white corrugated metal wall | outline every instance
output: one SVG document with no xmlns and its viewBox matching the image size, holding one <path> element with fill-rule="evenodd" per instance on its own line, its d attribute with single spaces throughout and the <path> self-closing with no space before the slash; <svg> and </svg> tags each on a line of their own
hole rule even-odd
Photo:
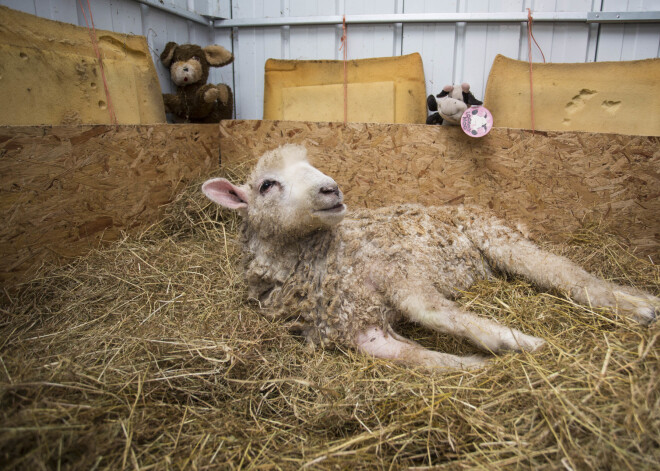
<svg viewBox="0 0 660 471">
<path fill-rule="evenodd" d="M 210 81 L 230 84 L 235 91 L 236 119 L 261 119 L 263 108 L 264 63 L 267 58 L 302 59 L 340 59 L 341 26 L 297 26 L 213 28 L 134 0 L 89 0 L 97 28 L 146 36 L 158 71 L 163 91 L 169 92 L 172 88 L 168 72 L 158 63 L 158 56 L 167 42 L 207 44 L 216 43 L 233 50 L 236 57 L 234 65 L 212 71 Z M 446 83 L 470 81 L 475 96 L 482 98 L 493 58 L 498 54 L 527 61 L 527 34 L 525 23 L 463 23 L 348 25 L 348 59 L 398 55 L 419 52 L 423 59 L 428 93 L 437 93 Z M 560 12 L 617 11 L 625 12 L 660 11 L 660 0 L 331 0 L 162 0 L 161 4 L 179 11 L 226 18 L 312 17 L 334 15 L 437 13 L 524 12 L 529 7 L 535 12 Z M 546 23 L 534 23 L 534 35 L 549 62 L 581 62 L 630 60 L 660 57 L 660 23 L 630 24 Z M 0 4 L 43 17 L 85 26 L 78 0 L 0 0 Z M 542 60 L 538 50 L 533 48 L 534 61 Z"/>
</svg>

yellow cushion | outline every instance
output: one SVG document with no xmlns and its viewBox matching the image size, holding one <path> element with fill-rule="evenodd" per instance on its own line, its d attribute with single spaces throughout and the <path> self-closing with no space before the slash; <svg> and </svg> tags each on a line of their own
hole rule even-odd
<svg viewBox="0 0 660 471">
<path fill-rule="evenodd" d="M 426 119 L 425 81 L 421 57 L 417 53 L 404 56 L 347 61 L 348 88 L 348 120 L 354 122 L 405 123 L 424 123 Z M 268 59 L 265 69 L 264 119 L 275 120 L 343 121 L 344 111 L 344 61 L 301 61 Z"/>
<path fill-rule="evenodd" d="M 41 18 L 0 6 L 0 70 L 2 93 L 0 97 L 0 125 L 107 124 L 111 123 L 106 95 L 98 63 L 87 28 Z M 113 108 L 119 124 L 139 124 L 164 123 L 166 119 L 159 81 L 145 37 L 96 30 L 97 37 Z"/>
<path fill-rule="evenodd" d="M 660 58 L 634 61 L 583 63 L 533 63 L 533 78 L 535 129 L 549 131 L 583 131 L 656 136 L 660 134 Z M 515 60 L 499 55 L 495 58 L 487 83 L 484 105 L 492 112 L 495 126 L 531 129 L 529 67 L 527 62 Z"/>
</svg>

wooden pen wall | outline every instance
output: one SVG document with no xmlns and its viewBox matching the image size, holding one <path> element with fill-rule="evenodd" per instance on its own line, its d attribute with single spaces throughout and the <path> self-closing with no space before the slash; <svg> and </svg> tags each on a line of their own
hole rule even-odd
<svg viewBox="0 0 660 471">
<path fill-rule="evenodd" d="M 65 261 L 120 236 L 122 231 L 149 225 L 162 215 L 162 206 L 172 200 L 184 187 L 205 177 L 223 175 L 240 180 L 263 152 L 289 142 L 305 144 L 312 163 L 336 179 L 346 196 L 349 207 L 372 207 L 402 203 L 441 204 L 478 203 L 513 221 L 524 223 L 535 237 L 561 241 L 565 234 L 595 220 L 604 229 L 625 236 L 637 249 L 657 262 L 660 252 L 660 138 L 574 132 L 536 133 L 522 130 L 495 128 L 484 139 L 469 138 L 458 127 L 412 125 L 315 123 L 267 121 L 224 121 L 219 125 L 0 127 L 0 216 L 4 222 L 0 231 L 0 281 L 9 284 L 24 278 L 25 274 L 46 260 Z M 217 164 L 222 152 L 222 168 Z"/>
<path fill-rule="evenodd" d="M 85 126 L 60 126 L 0 127 L 0 212 L 3 222 L 0 232 L 0 282 L 19 280 L 27 269 L 36 267 L 44 260 L 65 260 L 99 246 L 99 242 L 115 240 L 123 230 L 153 222 L 159 216 L 162 205 L 168 202 L 192 180 L 218 166 L 219 158 L 218 124 L 201 125 Z"/>
<path fill-rule="evenodd" d="M 458 127 L 414 125 L 313 123 L 266 121 L 226 121 L 220 127 L 223 164 L 228 173 L 245 173 L 250 162 L 267 150 L 289 142 L 306 144 L 311 161 L 323 171 L 335 178 L 344 192 L 349 206 L 373 207 L 391 204 L 414 202 L 426 205 L 449 203 L 475 203 L 491 208 L 504 217 L 525 223 L 534 236 L 562 240 L 562 235 L 593 221 L 629 239 L 634 246 L 658 260 L 660 237 L 660 138 L 576 132 L 532 132 L 518 129 L 495 128 L 487 136 L 477 139 L 466 136 Z"/>
</svg>

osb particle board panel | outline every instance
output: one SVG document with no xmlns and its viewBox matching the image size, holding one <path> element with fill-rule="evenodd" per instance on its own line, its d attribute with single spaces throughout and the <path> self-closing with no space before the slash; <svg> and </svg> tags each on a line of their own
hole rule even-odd
<svg viewBox="0 0 660 471">
<path fill-rule="evenodd" d="M 45 259 L 65 258 L 81 254 L 105 241 L 116 239 L 122 230 L 152 222 L 157 218 L 161 206 L 170 201 L 189 181 L 219 166 L 218 124 L 201 125 L 108 126 L 14 127 L 0 127 L 0 216 L 3 222 L 0 232 L 0 281 L 9 285 Z"/>
<path fill-rule="evenodd" d="M 526 224 L 533 236 L 561 240 L 563 234 L 576 229 L 585 221 L 602 221 L 605 227 L 626 237 L 644 253 L 658 257 L 660 240 L 660 138 L 573 132 L 532 132 L 523 130 L 495 128 L 484 138 L 476 139 L 466 136 L 458 127 L 384 124 L 350 124 L 270 121 L 224 121 L 220 126 L 223 167 L 228 174 L 242 175 L 264 151 L 288 142 L 305 144 L 313 164 L 336 179 L 345 194 L 348 206 L 373 207 L 396 203 L 415 202 L 427 205 L 443 203 L 475 203 L 492 208 L 502 216 Z"/>
</svg>

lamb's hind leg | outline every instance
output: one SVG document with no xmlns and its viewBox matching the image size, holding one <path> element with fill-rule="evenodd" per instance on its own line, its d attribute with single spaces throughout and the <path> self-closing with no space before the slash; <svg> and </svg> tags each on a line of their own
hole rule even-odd
<svg viewBox="0 0 660 471">
<path fill-rule="evenodd" d="M 372 326 L 359 333 L 356 338 L 356 347 L 363 353 L 376 357 L 414 366 L 421 366 L 435 368 L 469 369 L 483 366 L 487 362 L 484 358 L 476 356 L 467 356 L 463 357 L 429 350 L 411 341 L 402 339 L 391 333 L 387 333 L 380 327 Z"/>
<path fill-rule="evenodd" d="M 429 289 L 423 292 L 395 297 L 396 304 L 406 315 L 409 319 L 431 329 L 466 338 L 480 348 L 493 352 L 510 351 L 536 351 L 546 343 L 543 339 L 525 334 L 516 329 L 504 326 L 495 321 L 480 316 L 475 313 L 463 309 L 452 301 Z"/>
<path fill-rule="evenodd" d="M 504 271 L 525 277 L 543 288 L 560 290 L 567 293 L 574 299 L 583 304 L 590 304 L 595 307 L 604 307 L 615 309 L 643 324 L 652 322 L 660 310 L 660 299 L 631 287 L 624 287 L 601 279 L 589 273 L 568 259 L 542 250 L 535 244 L 507 226 L 499 219 L 481 210 L 472 209 L 458 214 L 458 222 L 462 224 L 464 232 L 482 252 L 491 264 Z"/>
</svg>

